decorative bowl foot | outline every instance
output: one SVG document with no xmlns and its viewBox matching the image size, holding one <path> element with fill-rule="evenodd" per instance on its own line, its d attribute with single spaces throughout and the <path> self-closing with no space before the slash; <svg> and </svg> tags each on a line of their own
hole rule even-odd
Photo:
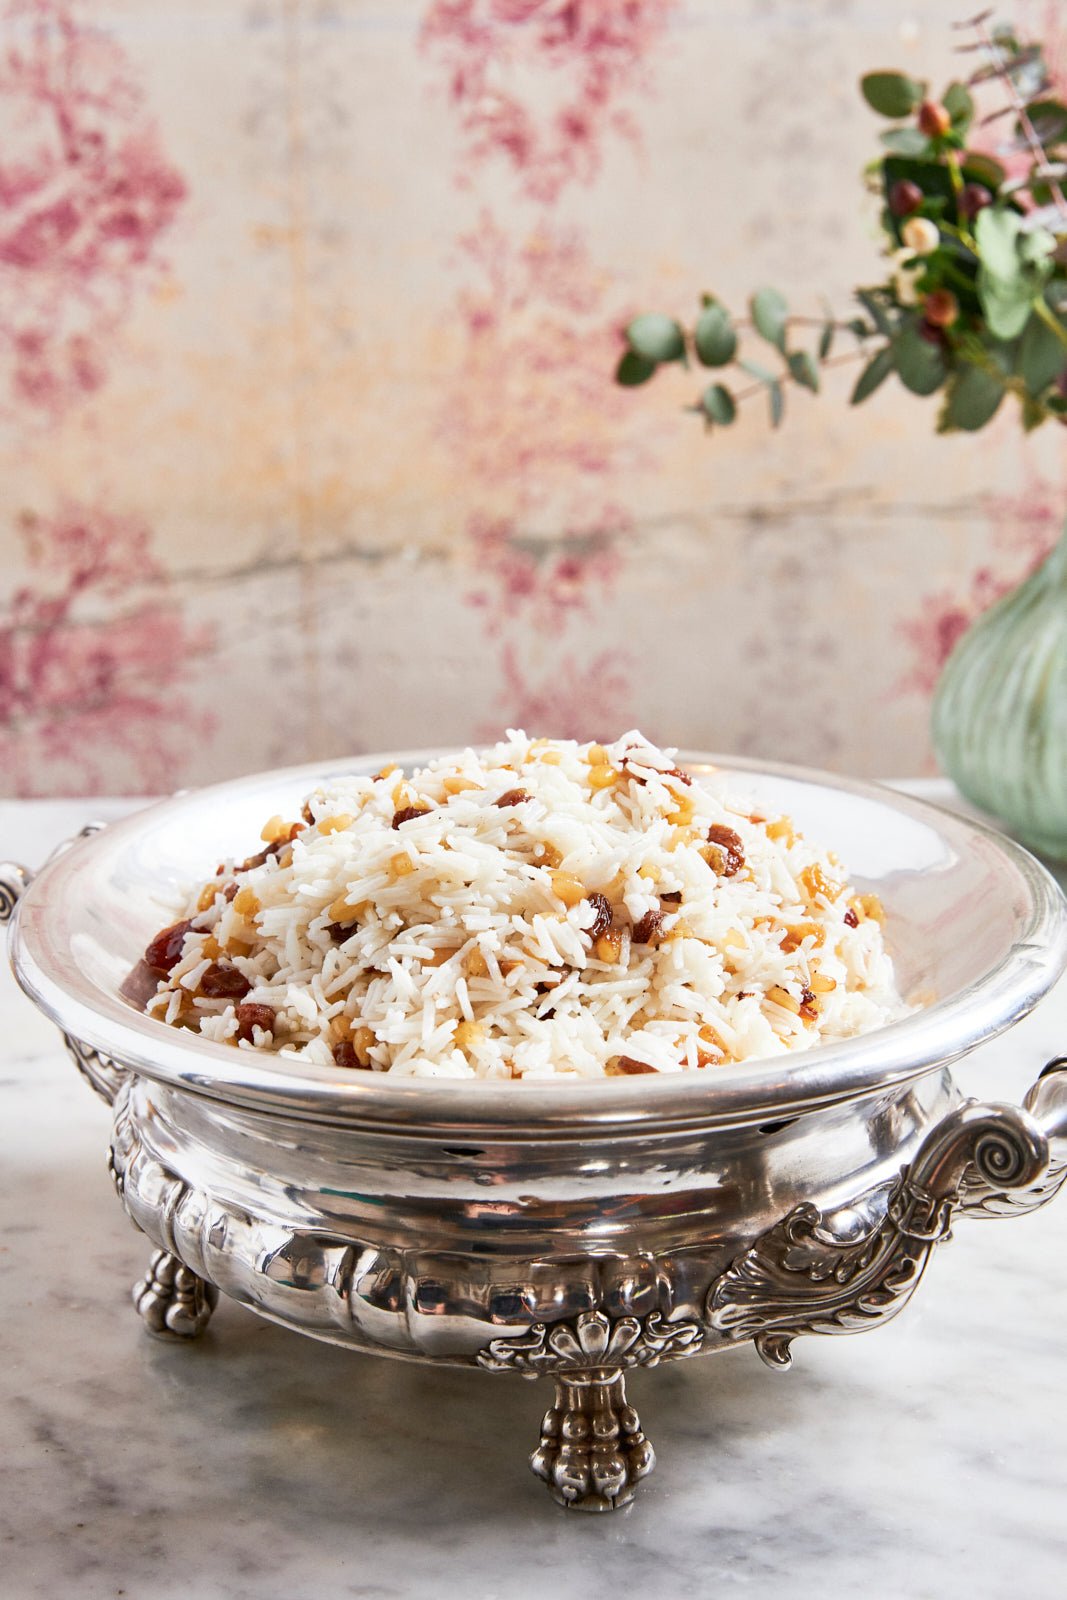
<svg viewBox="0 0 1067 1600">
<path fill-rule="evenodd" d="M 591 1512 L 610 1512 L 632 1501 L 639 1481 L 650 1473 L 655 1464 L 655 1452 L 641 1429 L 637 1411 L 627 1403 L 623 1373 L 617 1369 L 589 1371 L 556 1376 L 554 1405 L 544 1415 L 540 1444 L 529 1460 L 533 1472 L 544 1480 L 556 1502 L 569 1509 Z"/>
<path fill-rule="evenodd" d="M 135 1285 L 132 1294 L 133 1302 L 147 1330 L 157 1338 L 186 1340 L 198 1337 L 203 1332 L 218 1301 L 218 1289 L 195 1274 L 176 1257 L 165 1250 L 156 1250 L 151 1257 L 146 1276 Z"/>
</svg>

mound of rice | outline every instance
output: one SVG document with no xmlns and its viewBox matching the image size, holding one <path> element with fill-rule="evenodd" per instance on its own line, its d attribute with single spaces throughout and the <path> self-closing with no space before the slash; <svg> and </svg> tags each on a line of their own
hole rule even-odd
<svg viewBox="0 0 1067 1600">
<path fill-rule="evenodd" d="M 788 817 L 764 817 L 718 793 L 717 779 L 694 779 L 635 731 L 604 747 L 509 734 L 482 756 L 469 750 L 406 776 L 397 769 L 332 782 L 308 797 L 299 821 L 273 817 L 263 829 L 264 849 L 243 863 L 226 862 L 192 899 L 183 920 L 155 938 L 144 958 L 161 980 L 147 1008 L 154 1016 L 239 1047 L 296 1054 L 306 1061 L 411 1076 L 503 1079 L 674 1073 L 795 1051 L 879 1027 L 902 1013 L 875 896 L 853 894 L 836 859 L 802 838 Z"/>
</svg>

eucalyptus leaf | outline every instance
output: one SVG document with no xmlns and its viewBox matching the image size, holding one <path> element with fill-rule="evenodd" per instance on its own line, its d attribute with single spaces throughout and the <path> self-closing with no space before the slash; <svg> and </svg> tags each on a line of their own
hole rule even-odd
<svg viewBox="0 0 1067 1600">
<path fill-rule="evenodd" d="M 855 296 L 871 318 L 877 331 L 888 337 L 892 336 L 895 330 L 884 306 L 874 293 L 865 289 L 858 289 Z"/>
<path fill-rule="evenodd" d="M 995 193 L 1005 181 L 1006 171 L 1003 165 L 993 157 L 981 152 L 968 152 L 962 163 L 962 175 L 966 181 L 980 183 Z"/>
<path fill-rule="evenodd" d="M 988 206 L 975 219 L 975 235 L 980 257 L 977 291 L 989 331 L 999 340 L 1012 340 L 1021 334 L 1030 314 L 1030 310 L 1051 270 L 1051 250 L 1055 248 L 1055 240 L 1043 230 L 1024 233 L 1022 219 L 1014 210 L 1000 206 Z"/>
<path fill-rule="evenodd" d="M 768 386 L 771 424 L 777 429 L 782 420 L 784 409 L 784 394 L 781 382 L 776 380 Z"/>
<path fill-rule="evenodd" d="M 1067 143 L 1067 106 L 1056 99 L 1033 101 L 1027 108 L 1028 116 L 1040 142 L 1047 150 L 1059 144 Z M 1016 130 L 1020 137 L 1024 137 L 1022 129 L 1018 125 Z"/>
<path fill-rule="evenodd" d="M 835 336 L 835 324 L 833 320 L 827 320 L 821 332 L 818 348 L 818 356 L 821 361 L 825 361 L 831 353 Z"/>
<path fill-rule="evenodd" d="M 737 339 L 728 311 L 720 305 L 713 303 L 705 308 L 697 321 L 694 332 L 694 344 L 698 358 L 704 366 L 717 367 L 725 365 L 732 361 L 736 353 Z"/>
<path fill-rule="evenodd" d="M 949 114 L 954 130 L 965 132 L 973 120 L 975 107 L 973 99 L 966 86 L 958 82 L 953 82 L 947 89 L 942 98 L 942 103 Z"/>
<path fill-rule="evenodd" d="M 743 359 L 739 364 L 745 371 L 758 380 L 766 384 L 771 384 L 777 381 L 777 375 L 765 367 L 748 359 Z"/>
<path fill-rule="evenodd" d="M 790 372 L 795 382 L 817 394 L 819 389 L 819 376 L 816 362 L 808 351 L 796 351 L 788 355 L 787 360 Z"/>
<path fill-rule="evenodd" d="M 853 390 L 850 400 L 851 405 L 858 405 L 870 396 L 880 386 L 893 370 L 894 362 L 893 349 L 887 345 L 879 349 L 872 359 L 864 368 Z"/>
<path fill-rule="evenodd" d="M 912 114 L 924 98 L 926 86 L 902 73 L 881 71 L 867 74 L 860 81 L 861 92 L 870 107 L 879 114 L 889 118 L 902 119 Z"/>
<path fill-rule="evenodd" d="M 710 421 L 725 426 L 733 422 L 736 415 L 736 404 L 730 392 L 721 384 L 716 383 L 708 386 L 702 395 L 701 404 L 704 412 Z"/>
<path fill-rule="evenodd" d="M 988 423 L 998 408 L 1006 392 L 1004 384 L 1000 377 L 978 366 L 966 365 L 955 374 L 946 391 L 946 398 L 938 424 L 938 431 L 978 431 Z"/>
<path fill-rule="evenodd" d="M 1019 345 L 1016 360 L 1016 370 L 1023 379 L 1029 396 L 1036 397 L 1062 374 L 1067 365 L 1067 347 L 1036 311 L 1029 316 Z M 1067 326 L 1063 337 L 1067 340 Z"/>
<path fill-rule="evenodd" d="M 634 318 L 626 329 L 626 338 L 632 352 L 646 361 L 658 364 L 683 359 L 685 352 L 684 332 L 680 324 L 674 319 L 659 313 L 645 313 Z"/>
<path fill-rule="evenodd" d="M 905 388 L 918 396 L 928 396 L 940 388 L 948 374 L 941 349 L 921 336 L 916 322 L 909 322 L 902 328 L 893 341 L 893 358 L 896 371 Z"/>
<path fill-rule="evenodd" d="M 784 353 L 786 338 L 787 303 L 782 295 L 774 288 L 762 288 L 753 295 L 750 304 L 751 314 L 756 328 L 762 337 Z"/>
<path fill-rule="evenodd" d="M 930 141 L 918 128 L 902 127 L 883 131 L 879 136 L 882 144 L 891 152 L 905 157 L 922 157 L 930 152 Z"/>
<path fill-rule="evenodd" d="M 645 359 L 630 349 L 623 353 L 615 371 L 615 380 L 620 386 L 633 387 L 646 383 L 656 372 L 656 363 Z"/>
</svg>

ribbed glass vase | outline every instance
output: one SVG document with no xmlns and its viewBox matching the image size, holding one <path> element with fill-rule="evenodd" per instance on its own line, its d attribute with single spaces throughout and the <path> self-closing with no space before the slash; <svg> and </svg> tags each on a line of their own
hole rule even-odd
<svg viewBox="0 0 1067 1600">
<path fill-rule="evenodd" d="M 942 766 L 968 800 L 1003 820 L 1015 836 L 1030 847 L 1057 860 L 1067 860 L 1067 532 L 1039 569 L 981 616 L 957 643 L 946 665 L 936 691 L 933 708 L 933 741 Z"/>
</svg>

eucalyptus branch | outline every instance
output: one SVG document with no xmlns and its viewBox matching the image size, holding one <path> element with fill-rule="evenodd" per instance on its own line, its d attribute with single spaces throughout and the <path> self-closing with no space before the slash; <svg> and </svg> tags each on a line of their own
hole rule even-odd
<svg viewBox="0 0 1067 1600">
<path fill-rule="evenodd" d="M 828 309 L 824 318 L 792 313 L 781 291 L 764 287 L 751 297 L 746 315 L 736 317 L 718 298 L 706 294 L 691 326 L 661 313 L 643 313 L 628 324 L 616 381 L 633 388 L 648 382 L 666 363 L 697 363 L 716 374 L 690 408 L 714 428 L 732 424 L 739 404 L 766 392 L 772 425 L 781 423 L 788 385 L 818 392 L 823 368 L 864 360 L 850 402 L 862 404 L 892 377 L 918 398 L 940 394 L 937 429 L 975 431 L 987 425 L 1007 395 L 1018 401 L 1023 429 L 1067 420 L 1067 200 L 1061 179 L 1067 176 L 1067 104 L 1051 96 L 1041 44 L 1020 42 L 1011 31 L 989 27 L 989 11 L 955 25 L 975 36 L 957 48 L 985 59 L 965 82 L 952 82 L 934 99 L 927 83 L 900 72 L 871 71 L 860 82 L 868 107 L 891 124 L 880 134 L 884 154 L 864 169 L 867 186 L 881 198 L 885 259 L 882 281 L 854 291 L 860 314 L 848 319 Z M 972 91 L 1007 99 L 993 114 L 1014 117 L 1016 148 L 1028 150 L 1033 166 L 1027 176 L 1010 179 L 997 159 L 967 144 L 972 127 L 985 125 Z M 856 342 L 847 355 L 831 355 L 836 340 L 844 336 Z M 774 363 L 764 366 L 768 346 Z"/>
</svg>

